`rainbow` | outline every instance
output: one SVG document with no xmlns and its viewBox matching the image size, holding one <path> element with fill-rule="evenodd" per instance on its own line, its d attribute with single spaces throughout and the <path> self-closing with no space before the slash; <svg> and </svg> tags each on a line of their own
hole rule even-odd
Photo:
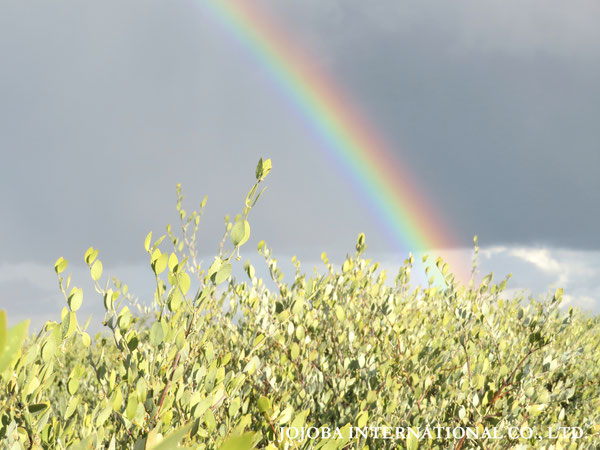
<svg viewBox="0 0 600 450">
<path fill-rule="evenodd" d="M 403 251 L 421 252 L 457 246 L 451 232 L 438 215 L 435 208 L 406 168 L 400 165 L 386 144 L 371 125 L 359 113 L 346 94 L 315 65 L 314 61 L 253 2 L 242 0 L 202 0 L 202 7 L 246 48 L 269 74 L 319 139 L 324 143 L 323 147 L 337 163 L 341 165 L 368 200 L 381 220 Z M 449 260 L 453 271 L 462 279 L 466 273 L 464 264 Z"/>
</svg>

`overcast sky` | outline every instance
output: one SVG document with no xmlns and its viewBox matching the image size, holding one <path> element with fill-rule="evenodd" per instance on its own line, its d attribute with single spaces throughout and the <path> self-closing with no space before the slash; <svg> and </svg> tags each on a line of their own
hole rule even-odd
<svg viewBox="0 0 600 450">
<path fill-rule="evenodd" d="M 357 233 L 366 231 L 370 254 L 396 260 L 386 234 L 346 177 L 330 160 L 261 65 L 202 9 L 202 1 L 106 0 L 101 2 L 4 0 L 0 5 L 0 151 L 2 156 L 0 242 L 1 302 L 16 311 L 26 311 L 35 298 L 50 298 L 37 271 L 50 270 L 58 255 L 78 263 L 89 244 L 100 248 L 104 261 L 116 267 L 141 267 L 145 260 L 142 242 L 149 229 L 158 233 L 175 220 L 175 183 L 182 183 L 189 210 L 209 195 L 202 236 L 203 253 L 210 256 L 217 249 L 224 215 L 238 213 L 260 156 L 273 158 L 267 191 L 251 217 L 253 236 L 245 253 L 254 253 L 255 243 L 264 238 L 281 258 L 295 254 L 314 262 L 323 249 L 339 259 L 352 250 Z M 386 140 L 400 162 L 411 171 L 467 252 L 473 235 L 479 234 L 490 270 L 521 273 L 521 284 L 541 291 L 555 282 L 578 287 L 578 304 L 597 305 L 600 244 L 600 82 L 600 3 L 594 0 L 550 0 L 454 1 L 264 0 L 259 2 L 348 96 Z"/>
</svg>

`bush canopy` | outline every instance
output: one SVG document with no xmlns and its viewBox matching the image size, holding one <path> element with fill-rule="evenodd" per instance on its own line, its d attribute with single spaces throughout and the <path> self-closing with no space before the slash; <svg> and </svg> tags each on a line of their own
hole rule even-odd
<svg viewBox="0 0 600 450">
<path fill-rule="evenodd" d="M 66 274 L 67 260 L 59 258 L 54 268 L 66 303 L 59 320 L 47 322 L 37 335 L 28 337 L 28 321 L 7 329 L 5 312 L 0 312 L 0 442 L 7 449 L 169 449 L 177 447 L 209 449 L 291 448 L 295 449 L 452 448 L 593 448 L 600 440 L 600 340 L 598 319 L 572 309 L 560 309 L 562 290 L 546 299 L 529 301 L 505 295 L 507 279 L 494 283 L 491 273 L 480 283 L 459 284 L 440 258 L 432 266 L 442 281 L 424 286 L 411 285 L 412 255 L 390 280 L 377 263 L 365 258 L 365 236 L 360 234 L 353 252 L 337 267 L 323 254 L 324 270 L 304 274 L 296 258 L 294 282 L 286 283 L 271 250 L 262 241 L 258 246 L 272 280 L 257 279 L 253 265 L 244 263 L 245 280 L 232 278 L 232 264 L 240 264 L 240 249 L 250 237 L 249 213 L 263 192 L 262 183 L 271 169 L 271 160 L 259 160 L 255 183 L 244 200 L 242 212 L 227 222 L 217 256 L 205 266 L 199 259 L 196 238 L 205 200 L 197 212 L 183 210 L 181 188 L 177 187 L 177 210 L 181 225 L 155 240 L 150 232 L 143 243 L 156 281 L 152 306 L 136 303 L 124 282 L 105 275 L 96 249 L 90 248 L 83 257 L 105 308 L 104 332 L 91 338 L 77 317 L 84 295 Z"/>
</svg>

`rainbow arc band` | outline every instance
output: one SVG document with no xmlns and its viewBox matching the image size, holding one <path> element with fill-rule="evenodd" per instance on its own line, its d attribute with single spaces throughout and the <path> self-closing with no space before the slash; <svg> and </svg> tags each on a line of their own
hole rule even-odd
<svg viewBox="0 0 600 450">
<path fill-rule="evenodd" d="M 219 24 L 238 40 L 271 77 L 288 100 L 323 143 L 322 147 L 334 161 L 340 164 L 367 199 L 402 251 L 419 253 L 458 247 L 450 229 L 437 213 L 436 209 L 412 176 L 410 171 L 400 163 L 376 131 L 359 112 L 346 93 L 342 92 L 315 64 L 313 60 L 256 3 L 245 0 L 202 0 L 201 4 Z M 448 262 L 453 272 L 463 281 L 469 280 L 468 270 L 464 262 L 456 258 Z"/>
</svg>

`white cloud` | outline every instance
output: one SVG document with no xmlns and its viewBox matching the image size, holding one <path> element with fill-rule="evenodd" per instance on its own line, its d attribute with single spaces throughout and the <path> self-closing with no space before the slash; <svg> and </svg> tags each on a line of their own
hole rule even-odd
<svg viewBox="0 0 600 450">
<path fill-rule="evenodd" d="M 561 286 L 565 286 L 568 284 L 570 268 L 569 265 L 563 264 L 562 265 L 550 255 L 550 250 L 546 248 L 517 248 L 509 250 L 509 254 L 529 262 L 544 272 L 553 276 L 558 277 L 557 284 Z"/>
<path fill-rule="evenodd" d="M 490 258 L 495 255 L 499 254 L 504 253 L 508 250 L 506 246 L 491 246 L 493 247 L 489 247 L 481 249 L 480 250 L 480 254 L 484 257 L 489 259 Z"/>
<path fill-rule="evenodd" d="M 543 295 L 559 287 L 565 290 L 563 306 L 576 306 L 582 309 L 595 312 L 600 312 L 600 252 L 546 247 L 504 247 L 501 251 L 499 247 L 494 251 L 482 250 L 482 265 L 487 269 L 497 271 L 498 269 L 511 272 L 515 274 L 513 286 L 526 289 L 534 295 Z"/>
<path fill-rule="evenodd" d="M 480 247 L 475 283 L 489 273 L 494 273 L 494 280 L 499 281 L 512 274 L 505 293 L 509 297 L 520 295 L 527 297 L 544 298 L 560 287 L 564 289 L 563 307 L 574 306 L 595 313 L 600 313 L 600 251 L 586 251 L 548 247 L 502 246 Z M 431 251 L 427 253 L 433 256 L 440 254 L 449 260 L 468 263 L 472 257 L 471 248 L 451 251 Z M 382 261 L 382 266 L 388 269 L 389 275 L 393 274 L 401 261 L 390 255 L 380 257 L 373 255 L 373 259 Z M 421 283 L 425 281 L 420 255 L 415 255 L 415 265 L 412 278 L 414 282 Z M 429 263 L 434 264 L 430 257 Z"/>
<path fill-rule="evenodd" d="M 598 311 L 598 297 L 594 298 L 589 296 L 583 295 L 576 297 L 569 295 L 563 295 L 563 306 L 575 306 L 585 310 L 593 311 L 594 310 Z"/>
</svg>

